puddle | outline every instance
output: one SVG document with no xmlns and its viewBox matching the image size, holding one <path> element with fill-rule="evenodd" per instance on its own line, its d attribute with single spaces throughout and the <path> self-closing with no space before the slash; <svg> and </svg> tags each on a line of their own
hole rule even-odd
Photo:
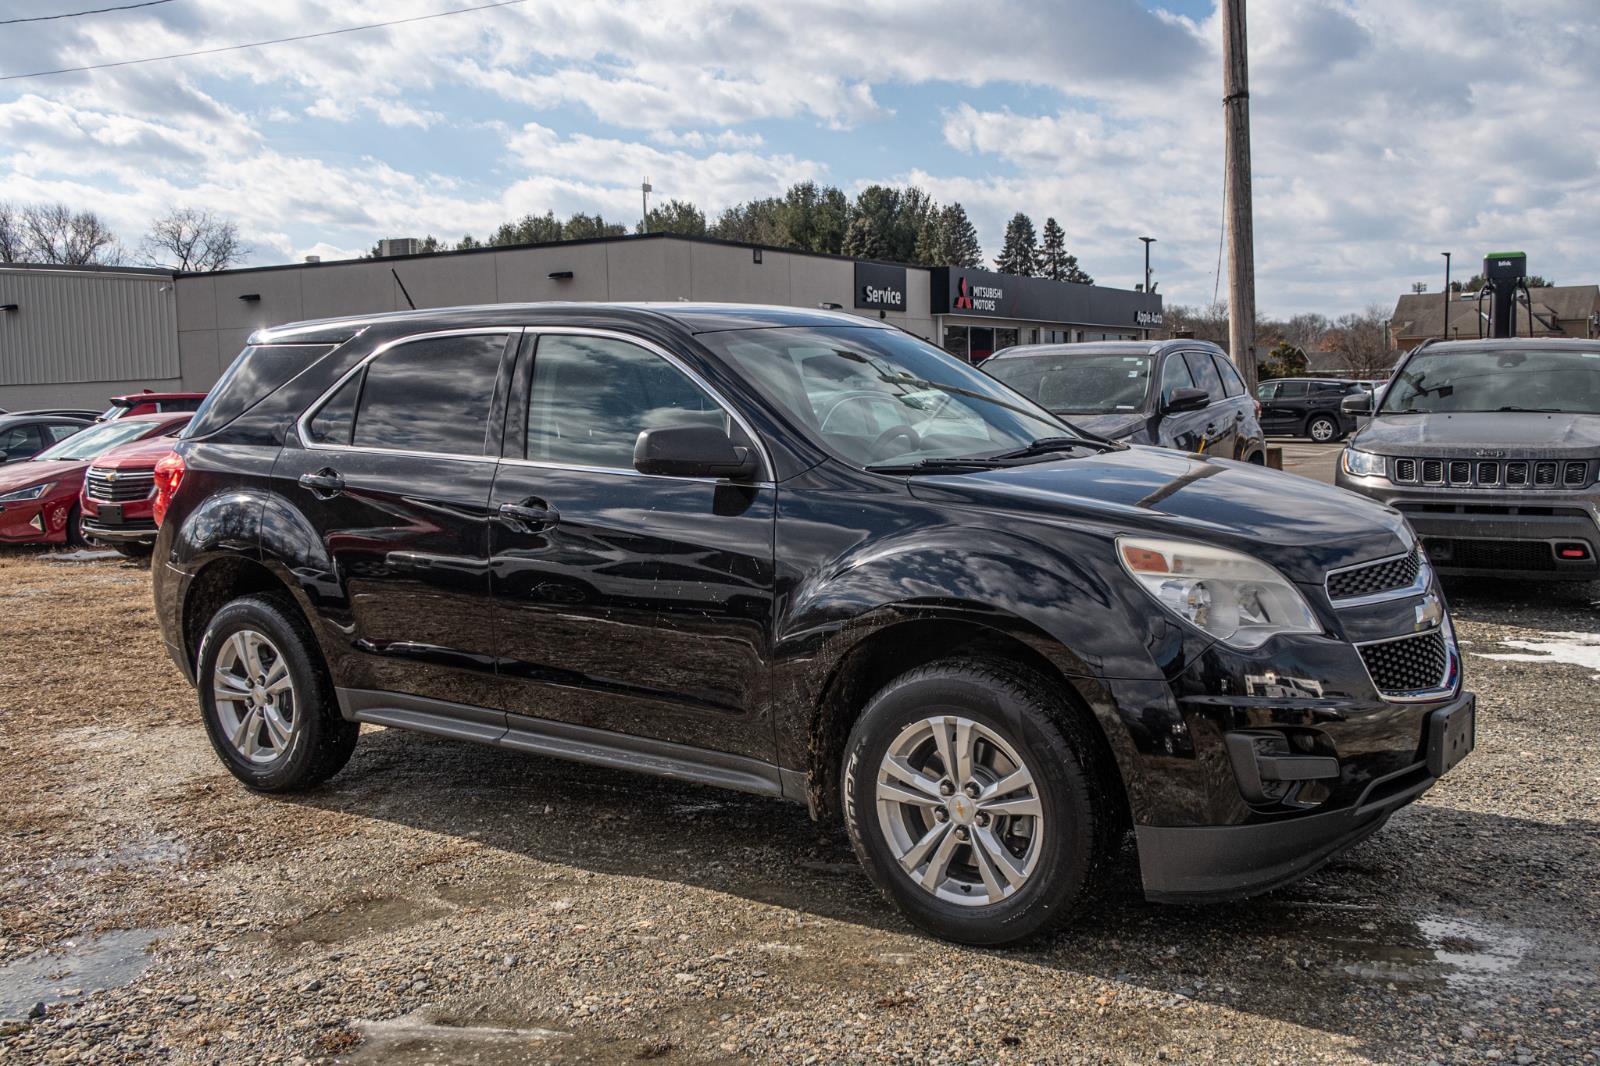
<svg viewBox="0 0 1600 1066">
<path fill-rule="evenodd" d="M 274 936 L 281 944 L 309 943 L 330 944 L 368 935 L 381 935 L 436 918 L 447 912 L 439 907 L 416 903 L 402 897 L 379 896 L 357 898 L 311 915 Z"/>
<path fill-rule="evenodd" d="M 118 869 L 183 866 L 189 861 L 191 854 L 190 846 L 174 839 L 152 837 L 144 840 L 125 843 L 114 850 L 103 850 L 95 855 L 64 857 L 52 861 L 49 870 L 67 870 L 95 873 Z"/>
<path fill-rule="evenodd" d="M 78 550 L 69 552 L 41 553 L 37 558 L 41 560 L 55 562 L 91 562 L 116 559 L 120 558 L 120 553 L 113 550 Z"/>
<path fill-rule="evenodd" d="M 152 942 L 172 931 L 136 929 L 116 931 L 72 940 L 56 951 L 42 950 L 0 967 L 0 1020 L 24 1019 L 36 1003 L 52 1004 L 76 1000 L 93 991 L 124 986 L 140 977 L 153 962 L 146 951 Z"/>
<path fill-rule="evenodd" d="M 1575 665 L 1600 672 L 1600 633 L 1568 632 L 1551 632 L 1538 635 L 1543 639 L 1529 640 L 1503 640 L 1498 642 L 1501 646 L 1518 650 L 1510 652 L 1471 652 L 1472 656 L 1492 660 L 1541 663 L 1559 663 Z"/>
<path fill-rule="evenodd" d="M 361 1038 L 361 1044 L 335 1061 L 355 1065 L 372 1063 L 387 1066 L 420 1066 L 445 1063 L 471 1063 L 477 1066 L 514 1066 L 518 1064 L 578 1062 L 591 1063 L 630 1063 L 640 1059 L 660 1057 L 670 1052 L 670 1045 L 643 1041 L 614 1040 L 534 1025 L 454 1018 L 424 1007 L 407 1015 L 382 1021 L 358 1020 L 351 1025 Z"/>
</svg>

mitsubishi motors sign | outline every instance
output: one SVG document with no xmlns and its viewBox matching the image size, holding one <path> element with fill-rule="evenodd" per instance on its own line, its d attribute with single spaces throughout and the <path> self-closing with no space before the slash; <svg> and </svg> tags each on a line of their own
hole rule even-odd
<svg viewBox="0 0 1600 1066">
<path fill-rule="evenodd" d="M 1077 323 L 1123 329 L 1148 328 L 1162 324 L 1162 297 L 1128 290 L 1009 275 L 973 268 L 941 267 L 931 270 L 931 314 L 1059 323 Z"/>
</svg>

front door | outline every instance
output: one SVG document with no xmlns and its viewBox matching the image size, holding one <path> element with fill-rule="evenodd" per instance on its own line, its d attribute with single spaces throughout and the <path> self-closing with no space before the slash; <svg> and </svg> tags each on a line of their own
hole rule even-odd
<svg viewBox="0 0 1600 1066">
<path fill-rule="evenodd" d="M 1272 398 L 1263 401 L 1262 423 L 1264 432 L 1272 434 L 1298 434 L 1305 415 L 1309 383 L 1302 380 L 1280 381 Z"/>
<path fill-rule="evenodd" d="M 1236 412 L 1230 409 L 1220 373 L 1210 353 L 1203 351 L 1190 351 L 1183 354 L 1197 387 L 1206 391 L 1211 401 L 1208 407 L 1196 413 L 1205 417 L 1201 421 L 1202 444 L 1198 450 L 1206 454 L 1233 459 L 1236 450 L 1237 432 Z"/>
<path fill-rule="evenodd" d="M 1209 417 L 1206 409 L 1172 412 L 1166 412 L 1165 408 L 1176 389 L 1198 387 L 1181 352 L 1165 356 L 1160 372 L 1159 419 L 1156 426 L 1156 443 L 1161 446 L 1188 452 L 1200 452 L 1205 442 L 1205 430 Z"/>
<path fill-rule="evenodd" d="M 506 449 L 492 493 L 491 571 L 500 635 L 501 704 L 514 731 L 520 718 L 552 720 L 770 760 L 774 735 L 761 713 L 772 617 L 775 488 L 770 484 L 644 475 L 633 469 L 634 442 L 644 428 L 703 423 L 730 427 L 736 437 L 746 433 L 707 389 L 660 351 L 629 338 L 592 331 L 545 331 L 525 338 L 508 410 Z"/>
<path fill-rule="evenodd" d="M 493 702 L 495 657 L 487 572 L 489 500 L 497 458 L 491 453 L 489 428 L 498 384 L 509 363 L 512 334 L 502 331 L 422 337 L 390 346 L 353 373 L 302 421 L 301 439 L 284 448 L 272 473 L 277 493 L 292 500 L 320 541 L 320 571 L 301 576 L 320 599 L 319 614 L 332 619 L 342 645 L 332 669 L 344 688 L 409 694 L 478 708 Z"/>
</svg>

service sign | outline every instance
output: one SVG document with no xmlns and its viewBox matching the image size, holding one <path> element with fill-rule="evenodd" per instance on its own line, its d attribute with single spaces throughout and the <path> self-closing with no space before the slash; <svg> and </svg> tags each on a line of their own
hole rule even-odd
<svg viewBox="0 0 1600 1066">
<path fill-rule="evenodd" d="M 855 262 L 855 286 L 854 307 L 860 309 L 906 311 L 906 271 L 905 267 L 867 262 Z"/>
</svg>

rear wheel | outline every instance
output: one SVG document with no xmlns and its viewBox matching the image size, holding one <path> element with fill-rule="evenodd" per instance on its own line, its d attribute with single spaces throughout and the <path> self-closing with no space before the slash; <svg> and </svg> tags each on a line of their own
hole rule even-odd
<svg viewBox="0 0 1600 1066">
<path fill-rule="evenodd" d="M 272 793 L 312 787 L 338 772 L 352 756 L 360 725 L 342 719 L 329 680 L 307 626 L 285 597 L 269 594 L 238 599 L 225 606 L 211 619 L 201 639 L 196 673 L 203 718 L 214 749 L 232 774 L 251 788 Z"/>
<path fill-rule="evenodd" d="M 125 558 L 139 560 L 148 559 L 153 553 L 153 544 L 134 542 L 119 542 L 112 545 L 113 549 Z"/>
<path fill-rule="evenodd" d="M 875 884 L 912 922 L 936 936 L 974 945 L 1002 945 L 1035 937 L 1074 915 L 1098 888 L 1114 842 L 1114 806 L 1107 795 L 1105 769 L 1092 763 L 1096 749 L 1086 729 L 1040 678 L 1007 665 L 975 660 L 946 660 L 913 671 L 890 683 L 871 701 L 854 728 L 847 747 L 843 789 L 847 825 L 858 856 Z"/>
<path fill-rule="evenodd" d="M 1335 419 L 1328 414 L 1316 414 L 1307 423 L 1307 436 L 1312 440 L 1319 443 L 1326 443 L 1335 440 L 1339 434 L 1339 428 Z"/>
</svg>

